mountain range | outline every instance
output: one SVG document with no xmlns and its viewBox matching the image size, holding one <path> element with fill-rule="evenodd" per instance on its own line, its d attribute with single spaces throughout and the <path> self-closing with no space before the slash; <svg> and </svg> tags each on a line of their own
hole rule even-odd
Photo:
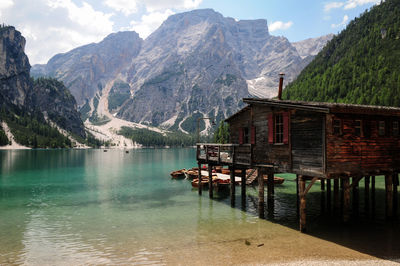
<svg viewBox="0 0 400 266">
<path fill-rule="evenodd" d="M 63 81 L 82 108 L 83 118 L 89 121 L 106 122 L 116 117 L 123 120 L 186 132 L 192 132 L 196 129 L 194 125 L 199 117 L 207 117 L 219 121 L 236 112 L 243 104 L 241 99 L 248 96 L 265 97 L 274 97 L 277 93 L 278 74 L 282 72 L 286 73 L 285 82 L 293 81 L 300 72 L 333 36 L 330 35 L 291 44 L 287 38 L 274 36 L 269 33 L 266 20 L 239 20 L 225 17 L 210 9 L 192 11 L 171 16 L 154 32 L 143 41 L 135 32 L 120 32 L 109 35 L 101 42 L 79 47 L 66 53 L 55 55 L 44 65 L 34 65 L 31 71 L 32 76 L 48 76 Z M 211 127 L 208 119 L 202 129 Z"/>
</svg>

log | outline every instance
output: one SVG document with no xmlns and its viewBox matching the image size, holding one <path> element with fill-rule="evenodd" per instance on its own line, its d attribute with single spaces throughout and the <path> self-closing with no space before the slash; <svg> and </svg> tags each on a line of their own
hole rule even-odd
<svg viewBox="0 0 400 266">
<path fill-rule="evenodd" d="M 353 213 L 355 217 L 357 217 L 359 212 L 359 178 L 354 178 L 353 176 L 352 180 L 353 184 L 352 183 L 353 197 Z"/>
<path fill-rule="evenodd" d="M 334 212 L 337 213 L 338 213 L 340 204 L 339 197 L 339 180 L 340 179 L 336 178 L 334 180 L 334 199 L 333 197 L 334 203 Z"/>
</svg>

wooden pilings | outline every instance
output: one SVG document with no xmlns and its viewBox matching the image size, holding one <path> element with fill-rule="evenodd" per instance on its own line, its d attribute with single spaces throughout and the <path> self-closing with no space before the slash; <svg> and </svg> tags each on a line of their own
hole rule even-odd
<svg viewBox="0 0 400 266">
<path fill-rule="evenodd" d="M 201 165 L 199 162 L 198 167 L 198 194 L 201 195 L 202 195 L 202 189 L 201 174 Z"/>
<path fill-rule="evenodd" d="M 393 175 L 385 175 L 385 181 L 386 199 L 386 217 L 389 219 L 393 217 Z"/>
<path fill-rule="evenodd" d="M 210 163 L 208 166 L 209 183 L 209 197 L 212 198 L 213 198 L 213 187 L 212 172 L 212 166 Z"/>
<path fill-rule="evenodd" d="M 360 177 L 353 177 L 352 179 L 352 183 L 353 201 L 353 212 L 354 216 L 358 216 L 359 211 L 358 206 L 359 208 L 359 183 Z"/>
<path fill-rule="evenodd" d="M 230 192 L 231 206 L 234 207 L 235 205 L 235 167 L 233 166 L 231 167 L 230 168 Z"/>
<path fill-rule="evenodd" d="M 336 178 L 334 180 L 334 198 L 333 196 L 334 204 L 334 212 L 337 213 L 339 212 L 340 201 L 339 200 L 339 180 L 340 179 Z"/>
<path fill-rule="evenodd" d="M 331 210 L 331 180 L 329 179 L 326 180 L 327 184 L 326 183 L 327 191 L 327 195 L 326 193 L 327 201 L 327 211 L 330 212 Z"/>
<path fill-rule="evenodd" d="M 393 216 L 396 217 L 397 217 L 398 201 L 398 188 L 399 182 L 398 173 L 394 173 L 396 174 L 393 177 Z"/>
<path fill-rule="evenodd" d="M 343 187 L 343 222 L 348 222 L 350 217 L 349 211 L 350 203 L 350 182 L 348 177 L 344 177 L 343 179 L 342 177 Z"/>
<path fill-rule="evenodd" d="M 274 191 L 274 174 L 270 172 L 267 175 L 268 179 L 267 177 L 267 195 L 268 201 L 274 200 L 273 199 Z"/>
<path fill-rule="evenodd" d="M 245 208 L 246 202 L 246 169 L 242 169 L 241 172 L 241 194 L 242 204 L 242 208 Z"/>
<path fill-rule="evenodd" d="M 370 183 L 370 178 L 369 176 L 365 176 L 364 179 L 364 199 L 365 213 L 368 214 L 369 212 L 369 201 L 370 187 L 369 189 Z"/>
<path fill-rule="evenodd" d="M 306 230 L 306 196 L 305 189 L 306 181 L 303 176 L 299 175 L 298 174 L 298 178 L 299 194 L 299 199 L 300 203 L 299 207 L 300 225 L 300 230 L 301 232 L 305 232 Z"/>
<path fill-rule="evenodd" d="M 264 173 L 262 169 L 258 169 L 258 176 L 257 174 L 258 182 L 258 208 L 259 218 L 263 218 L 262 219 L 265 217 L 264 210 L 264 179 L 263 175 Z"/>
</svg>

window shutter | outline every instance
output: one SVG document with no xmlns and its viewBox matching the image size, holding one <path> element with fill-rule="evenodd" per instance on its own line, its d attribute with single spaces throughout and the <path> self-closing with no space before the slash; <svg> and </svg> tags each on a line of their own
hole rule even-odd
<svg viewBox="0 0 400 266">
<path fill-rule="evenodd" d="M 256 134 L 255 130 L 256 130 L 255 126 L 252 126 L 251 129 L 251 144 L 255 145 L 253 144 L 255 144 Z"/>
<path fill-rule="evenodd" d="M 273 142 L 274 144 L 274 127 L 273 114 L 269 114 L 268 117 L 268 143 L 272 144 Z"/>
<path fill-rule="evenodd" d="M 282 114 L 283 122 L 283 142 L 284 144 L 288 144 L 289 142 L 289 112 L 286 112 Z"/>
<path fill-rule="evenodd" d="M 244 131 L 242 127 L 240 128 L 239 129 L 239 144 L 243 144 Z"/>
</svg>

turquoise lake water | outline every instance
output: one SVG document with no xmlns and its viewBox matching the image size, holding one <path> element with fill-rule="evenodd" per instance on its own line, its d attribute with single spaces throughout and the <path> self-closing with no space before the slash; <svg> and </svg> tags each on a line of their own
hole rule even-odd
<svg viewBox="0 0 400 266">
<path fill-rule="evenodd" d="M 381 190 L 377 190 L 377 206 L 376 217 L 372 220 L 363 214 L 363 204 L 361 199 L 360 216 L 365 218 L 350 226 L 342 226 L 339 221 L 322 214 L 320 185 L 315 185 L 307 197 L 308 220 L 311 233 L 307 235 L 297 232 L 295 186 L 294 177 L 287 175 L 284 185 L 276 187 L 274 210 L 266 211 L 266 220 L 257 218 L 257 188 L 248 187 L 245 205 L 241 204 L 240 187 L 237 188 L 235 208 L 231 208 L 228 193 L 219 193 L 214 200 L 209 200 L 207 190 L 200 198 L 188 180 L 171 180 L 169 173 L 174 170 L 196 166 L 195 149 L 142 149 L 128 152 L 117 150 L 54 150 L 0 151 L 0 264 L 56 265 L 97 264 L 187 264 L 188 261 L 195 264 L 214 263 L 247 263 L 258 262 L 264 258 L 281 260 L 280 255 L 291 249 L 288 260 L 321 258 L 328 259 L 362 259 L 381 258 L 395 260 L 400 257 L 398 235 L 399 229 L 398 222 L 387 223 L 383 218 L 384 209 L 382 205 L 384 195 Z M 319 255 L 303 253 L 304 248 L 314 247 L 321 249 Z M 366 243 L 370 240 L 381 243 L 379 248 L 370 248 Z M 382 188 L 383 182 L 377 179 L 377 186 Z M 245 257 L 252 252 L 254 257 Z"/>
</svg>

